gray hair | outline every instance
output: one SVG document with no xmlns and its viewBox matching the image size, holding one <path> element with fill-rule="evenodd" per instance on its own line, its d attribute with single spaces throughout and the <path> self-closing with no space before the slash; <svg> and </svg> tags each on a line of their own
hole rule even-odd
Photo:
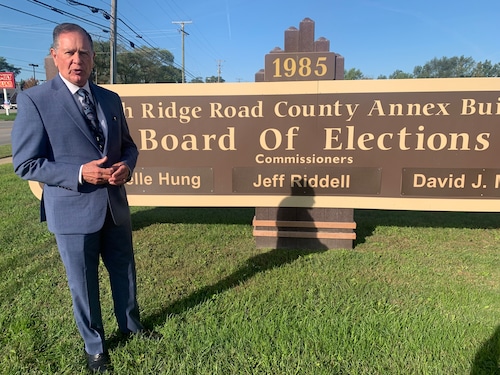
<svg viewBox="0 0 500 375">
<path fill-rule="evenodd" d="M 93 41 L 90 35 L 85 29 L 78 25 L 73 23 L 63 23 L 56 26 L 53 31 L 53 43 L 52 47 L 57 50 L 59 43 L 59 36 L 62 34 L 72 32 L 76 32 L 80 33 L 86 37 L 90 43 L 93 52 Z"/>
</svg>

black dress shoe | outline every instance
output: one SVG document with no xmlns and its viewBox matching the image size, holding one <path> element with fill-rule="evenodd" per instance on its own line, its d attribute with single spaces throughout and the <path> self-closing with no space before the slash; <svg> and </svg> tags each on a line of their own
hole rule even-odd
<svg viewBox="0 0 500 375">
<path fill-rule="evenodd" d="M 86 354 L 87 360 L 87 367 L 91 372 L 98 373 L 103 373 L 107 371 L 111 371 L 112 369 L 111 362 L 108 353 L 100 353 L 94 355 Z"/>
</svg>

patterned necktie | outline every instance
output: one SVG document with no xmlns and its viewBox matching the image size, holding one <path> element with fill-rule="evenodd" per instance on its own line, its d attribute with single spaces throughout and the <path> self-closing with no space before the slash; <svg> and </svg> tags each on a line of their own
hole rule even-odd
<svg viewBox="0 0 500 375">
<path fill-rule="evenodd" d="M 98 121 L 97 116 L 96 109 L 92 101 L 90 100 L 88 92 L 84 89 L 78 89 L 77 94 L 83 99 L 81 100 L 84 113 L 91 132 L 96 140 L 100 150 L 103 151 L 105 142 L 105 138 L 101 127 Z"/>
</svg>

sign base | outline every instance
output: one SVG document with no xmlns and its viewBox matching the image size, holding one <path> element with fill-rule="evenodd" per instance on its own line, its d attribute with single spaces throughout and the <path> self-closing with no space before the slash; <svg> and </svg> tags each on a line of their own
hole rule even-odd
<svg viewBox="0 0 500 375">
<path fill-rule="evenodd" d="M 253 233 L 257 248 L 298 249 L 330 249 L 339 248 L 352 249 L 356 236 L 355 232 L 356 224 L 353 220 L 353 209 L 309 208 L 293 208 L 287 207 L 273 208 L 257 207 L 253 223 Z"/>
</svg>

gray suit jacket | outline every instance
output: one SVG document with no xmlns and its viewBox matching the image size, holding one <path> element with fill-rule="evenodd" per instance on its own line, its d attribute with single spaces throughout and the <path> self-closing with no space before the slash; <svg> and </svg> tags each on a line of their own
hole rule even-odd
<svg viewBox="0 0 500 375">
<path fill-rule="evenodd" d="M 54 79 L 45 83 L 22 92 L 17 96 L 18 112 L 12 131 L 13 164 L 16 174 L 25 179 L 44 183 L 41 207 L 41 218 L 47 221 L 49 230 L 57 234 L 80 234 L 93 233 L 102 228 L 109 207 L 116 225 L 131 219 L 124 186 L 78 184 L 80 166 L 88 162 L 108 155 L 109 165 L 123 161 L 133 170 L 139 153 L 130 135 L 122 107 L 121 100 L 118 95 L 91 83 L 90 86 L 95 99 L 105 115 L 107 124 L 106 144 L 103 154 L 99 151 L 81 111 L 69 90 L 58 74 Z"/>
</svg>

